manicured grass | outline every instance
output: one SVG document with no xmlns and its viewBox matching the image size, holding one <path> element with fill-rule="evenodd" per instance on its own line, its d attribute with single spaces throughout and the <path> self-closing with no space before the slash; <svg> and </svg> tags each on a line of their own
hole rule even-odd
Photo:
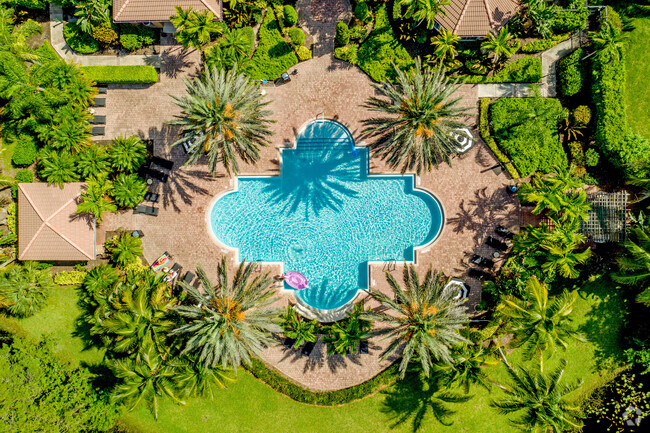
<svg viewBox="0 0 650 433">
<path fill-rule="evenodd" d="M 0 138 L 0 149 L 1 149 L 0 153 L 2 160 L 2 168 L 5 173 L 10 172 L 15 169 L 12 163 L 12 157 L 16 144 L 16 142 L 12 140 L 6 142 Z"/>
<path fill-rule="evenodd" d="M 159 412 L 159 421 L 155 420 L 144 404 L 121 417 L 122 423 L 133 430 L 144 433 L 183 433 L 189 431 L 218 432 L 254 432 L 259 433 L 284 431 L 317 433 L 342 432 L 411 432 L 419 425 L 422 432 L 512 433 L 516 432 L 505 417 L 497 415 L 489 406 L 491 399 L 500 397 L 500 390 L 489 393 L 481 388 L 473 388 L 468 403 L 435 405 L 430 398 L 433 391 L 416 380 L 406 380 L 360 401 L 337 407 L 319 407 L 298 403 L 274 391 L 245 371 L 240 369 L 236 382 L 229 385 L 227 389 L 216 392 L 215 399 L 190 399 L 187 406 L 178 406 L 163 398 Z M 605 382 L 614 366 L 618 349 L 618 333 L 624 318 L 621 313 L 623 306 L 622 296 L 608 280 L 603 279 L 584 284 L 575 307 L 576 324 L 590 338 L 590 342 L 572 344 L 566 353 L 559 353 L 545 365 L 550 369 L 559 359 L 566 358 L 569 363 L 565 378 L 570 381 L 581 378 L 586 382 L 582 392 L 576 392 L 576 399 Z M 34 337 L 50 333 L 57 337 L 59 351 L 64 357 L 91 362 L 98 362 L 102 357 L 97 350 L 83 351 L 82 340 L 75 336 L 75 320 L 79 314 L 76 291 L 72 288 L 58 288 L 47 308 L 31 318 L 19 321 L 10 319 Z M 443 407 L 454 412 L 448 417 L 449 427 L 437 422 L 432 412 L 439 413 Z M 491 379 L 500 382 L 504 380 L 505 368 L 500 365 L 487 370 Z M 507 356 L 513 364 L 521 359 L 521 352 L 517 350 Z M 605 374 L 598 371 L 601 367 L 605 369 Z"/>
<path fill-rule="evenodd" d="M 158 82 L 158 73 L 154 67 L 147 65 L 126 65 L 124 66 L 85 66 L 81 68 L 86 74 L 88 78 L 99 84 L 149 84 Z"/>
<path fill-rule="evenodd" d="M 629 40 L 626 57 L 627 82 L 626 87 L 626 108 L 628 123 L 631 129 L 650 139 L 650 74 L 650 53 L 648 49 L 650 42 L 650 16 L 631 19 L 634 30 L 629 33 Z"/>
</svg>

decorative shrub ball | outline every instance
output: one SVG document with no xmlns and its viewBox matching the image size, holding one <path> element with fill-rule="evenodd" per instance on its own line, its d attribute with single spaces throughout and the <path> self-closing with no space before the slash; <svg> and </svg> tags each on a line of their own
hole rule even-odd
<svg viewBox="0 0 650 433">
<path fill-rule="evenodd" d="M 599 161 L 600 155 L 595 149 L 591 148 L 589 148 L 585 153 L 585 162 L 586 166 L 593 167 L 598 165 Z"/>
<path fill-rule="evenodd" d="M 348 26 L 345 22 L 341 21 L 337 21 L 336 28 L 336 44 L 339 46 L 344 46 L 348 44 L 350 39 L 350 31 Z"/>
<path fill-rule="evenodd" d="M 298 15 L 296 11 L 293 6 L 289 5 L 285 5 L 283 9 L 284 18 L 284 22 L 286 26 L 293 26 L 296 24 L 298 19 Z"/>
<path fill-rule="evenodd" d="M 12 156 L 12 163 L 17 166 L 27 166 L 31 164 L 36 160 L 37 154 L 37 147 L 34 140 L 31 136 L 27 135 L 22 135 L 18 137 L 16 145 L 14 152 Z"/>
<path fill-rule="evenodd" d="M 586 125 L 590 122 L 592 115 L 591 110 L 588 106 L 584 105 L 579 105 L 573 112 L 573 118 L 575 122 L 581 125 Z"/>
<path fill-rule="evenodd" d="M 299 61 L 304 61 L 308 60 L 312 58 L 312 53 L 310 49 L 304 46 L 300 46 L 297 50 L 297 54 L 299 59 Z"/>
<path fill-rule="evenodd" d="M 110 46 L 115 44 L 118 40 L 118 36 L 111 22 L 104 22 L 95 27 L 94 25 L 92 32 L 92 37 L 98 42 L 102 45 L 106 46 Z"/>
<path fill-rule="evenodd" d="M 305 40 L 305 35 L 303 31 L 299 28 L 297 27 L 293 27 L 288 30 L 288 35 L 291 41 L 294 46 L 300 46 L 304 44 Z"/>
</svg>

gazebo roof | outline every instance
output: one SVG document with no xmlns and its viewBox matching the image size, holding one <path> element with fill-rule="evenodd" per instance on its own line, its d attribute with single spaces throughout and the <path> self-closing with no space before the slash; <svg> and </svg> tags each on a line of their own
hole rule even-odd
<svg viewBox="0 0 650 433">
<path fill-rule="evenodd" d="M 589 212 L 589 221 L 581 221 L 581 231 L 585 236 L 598 243 L 610 242 L 621 242 L 625 240 L 626 236 L 627 203 L 628 193 L 624 191 L 612 193 L 599 192 L 588 194 L 588 202 L 592 204 L 592 208 Z"/>
<path fill-rule="evenodd" d="M 20 183 L 18 190 L 18 259 L 24 260 L 85 261 L 95 259 L 96 229 L 94 218 L 76 213 L 77 206 L 82 190 L 87 184 L 77 182 L 65 184 L 63 188 L 45 183 Z"/>
</svg>

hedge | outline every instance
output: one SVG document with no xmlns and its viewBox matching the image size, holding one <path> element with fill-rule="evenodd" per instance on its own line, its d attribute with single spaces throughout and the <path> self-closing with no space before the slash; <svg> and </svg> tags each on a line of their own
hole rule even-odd
<svg viewBox="0 0 650 433">
<path fill-rule="evenodd" d="M 145 84 L 156 83 L 158 80 L 158 73 L 152 66 L 146 65 L 134 65 L 130 66 L 85 66 L 80 68 L 86 73 L 88 78 L 102 84 Z"/>
<path fill-rule="evenodd" d="M 586 29 L 588 16 L 590 12 L 586 7 L 579 7 L 573 10 L 569 9 L 556 8 L 553 12 L 554 16 L 551 22 L 551 30 L 555 35 L 569 33 Z"/>
<path fill-rule="evenodd" d="M 27 134 L 23 134 L 16 138 L 17 142 L 12 157 L 12 163 L 16 166 L 27 166 L 32 164 L 36 160 L 37 154 L 37 147 L 33 137 Z"/>
<path fill-rule="evenodd" d="M 119 40 L 121 45 L 126 49 L 131 51 L 136 50 L 144 46 L 151 45 L 155 42 L 155 31 L 151 28 L 142 25 L 122 24 L 120 27 L 120 33 Z"/>
<path fill-rule="evenodd" d="M 73 270 L 71 271 L 63 271 L 59 272 L 54 275 L 54 280 L 55 284 L 60 285 L 78 285 L 82 284 L 88 272 L 84 271 Z"/>
<path fill-rule="evenodd" d="M 66 42 L 71 49 L 82 54 L 91 54 L 97 52 L 99 49 L 99 44 L 92 36 L 85 33 L 80 29 L 77 23 L 70 22 L 65 24 L 63 31 Z"/>
<path fill-rule="evenodd" d="M 565 97 L 571 97 L 580 94 L 583 90 L 587 78 L 584 63 L 580 61 L 584 55 L 584 51 L 581 47 L 574 51 L 574 52 L 563 58 L 558 62 L 557 71 L 557 78 L 558 90 L 561 95 Z"/>
<path fill-rule="evenodd" d="M 292 27 L 287 30 L 287 31 L 289 38 L 294 46 L 301 46 L 304 44 L 305 40 L 305 35 L 303 31 L 299 28 L 297 27 Z"/>
<path fill-rule="evenodd" d="M 14 234 L 17 234 L 17 206 L 16 202 L 12 202 L 8 205 L 7 212 L 7 226 L 9 231 Z"/>
<path fill-rule="evenodd" d="M 520 50 L 524 53 L 536 53 L 544 51 L 549 49 L 566 40 L 570 37 L 570 34 L 563 34 L 559 35 L 555 35 L 550 38 L 546 39 L 535 40 L 525 44 Z"/>
<path fill-rule="evenodd" d="M 509 163 L 510 158 L 500 150 L 490 131 L 489 118 L 489 114 L 490 98 L 480 98 L 479 103 L 479 130 L 481 137 L 493 153 L 499 162 L 503 163 L 506 170 L 514 180 L 521 177 L 514 165 Z"/>
<path fill-rule="evenodd" d="M 535 83 L 540 81 L 542 77 L 542 70 L 541 59 L 533 56 L 528 56 L 508 64 L 500 71 L 492 76 L 473 75 L 467 76 L 459 76 L 464 82 L 469 84 L 486 83 Z"/>
<path fill-rule="evenodd" d="M 393 65 L 397 68 L 403 70 L 409 69 L 414 63 L 413 59 L 396 37 L 391 26 L 386 8 L 386 4 L 382 4 L 376 9 L 374 29 L 358 50 L 358 66 L 375 81 L 380 82 L 394 79 L 395 73 Z"/>
<path fill-rule="evenodd" d="M 283 16 L 284 24 L 287 26 L 293 26 L 297 23 L 298 19 L 298 15 L 294 7 L 290 5 L 284 5 L 283 8 Z"/>
<path fill-rule="evenodd" d="M 395 382 L 399 378 L 398 363 L 394 364 L 371 379 L 358 385 L 336 391 L 324 392 L 315 392 L 299 386 L 276 371 L 270 368 L 259 359 L 253 358 L 251 366 L 246 366 L 246 369 L 254 376 L 264 382 L 276 391 L 281 393 L 298 402 L 316 405 L 329 406 L 344 404 L 363 398 L 374 393 L 380 389 Z"/>
<path fill-rule="evenodd" d="M 272 8 L 268 8 L 263 22 L 258 32 L 258 46 L 251 60 L 243 70 L 253 79 L 265 79 L 274 80 L 278 78 L 292 66 L 298 63 L 298 59 L 290 46 L 284 39 L 280 32 L 278 22 L 275 16 Z"/>
</svg>

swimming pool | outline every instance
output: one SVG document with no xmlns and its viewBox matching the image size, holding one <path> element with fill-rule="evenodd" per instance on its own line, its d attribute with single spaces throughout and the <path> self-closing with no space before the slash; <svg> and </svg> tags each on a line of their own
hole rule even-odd
<svg viewBox="0 0 650 433">
<path fill-rule="evenodd" d="M 214 236 L 222 243 L 238 250 L 238 260 L 284 263 L 284 271 L 299 271 L 307 277 L 310 288 L 296 291 L 296 296 L 311 307 L 324 310 L 336 309 L 353 300 L 359 290 L 368 288 L 368 261 L 413 261 L 415 247 L 431 243 L 440 233 L 444 219 L 441 205 L 432 195 L 413 188 L 414 176 L 368 176 L 368 149 L 354 147 L 351 135 L 343 125 L 331 120 L 319 120 L 308 124 L 298 137 L 296 148 L 282 150 L 282 172 L 280 176 L 262 177 L 240 176 L 237 180 L 237 188 L 215 200 L 209 214 L 209 225 Z"/>
</svg>

